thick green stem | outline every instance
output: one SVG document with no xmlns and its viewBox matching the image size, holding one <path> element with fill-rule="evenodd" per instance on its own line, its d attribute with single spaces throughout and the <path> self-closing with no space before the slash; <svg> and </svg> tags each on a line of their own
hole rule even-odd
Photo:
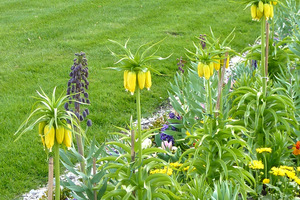
<svg viewBox="0 0 300 200">
<path fill-rule="evenodd" d="M 140 89 L 138 86 L 136 92 L 137 92 L 136 97 L 137 110 L 138 128 L 137 132 L 138 136 L 138 146 L 139 150 L 138 157 L 138 165 L 136 166 L 139 166 L 138 173 L 138 178 L 141 186 L 142 176 L 142 171 L 141 167 L 142 161 L 142 142 L 141 119 L 141 111 L 140 94 Z M 138 197 L 141 198 L 142 198 L 142 189 L 139 189 L 138 192 Z"/>
<path fill-rule="evenodd" d="M 265 16 L 262 17 L 261 28 L 261 73 L 263 88 L 263 96 L 267 95 L 266 94 L 266 81 L 267 77 L 265 69 L 265 55 L 266 57 L 265 52 L 266 48 L 265 47 L 265 28 L 266 20 Z"/>
<path fill-rule="evenodd" d="M 210 81 L 208 80 L 206 80 L 207 85 L 206 89 L 207 87 L 207 99 L 206 112 L 208 112 L 207 115 L 207 119 L 206 123 L 210 124 L 209 125 L 209 134 L 213 135 L 212 134 L 212 119 L 211 121 L 212 117 L 212 99 L 211 94 Z"/>
<path fill-rule="evenodd" d="M 60 200 L 60 172 L 59 155 L 59 145 L 55 140 L 54 151 L 54 157 L 55 173 L 55 200 Z"/>
<path fill-rule="evenodd" d="M 267 163 L 267 161 L 265 153 L 263 152 L 264 161 L 265 175 L 266 180 L 268 177 Z"/>
</svg>

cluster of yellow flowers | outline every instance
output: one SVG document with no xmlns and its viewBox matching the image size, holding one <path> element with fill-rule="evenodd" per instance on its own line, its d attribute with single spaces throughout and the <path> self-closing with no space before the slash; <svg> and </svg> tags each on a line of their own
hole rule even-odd
<svg viewBox="0 0 300 200">
<path fill-rule="evenodd" d="M 257 153 L 261 153 L 266 152 L 271 153 L 272 151 L 272 149 L 270 148 L 257 148 L 256 151 Z"/>
<path fill-rule="evenodd" d="M 275 1 L 270 1 L 270 3 L 264 3 L 261 1 L 252 4 L 251 9 L 251 15 L 252 19 L 258 21 L 260 20 L 262 16 L 265 16 L 268 21 L 269 18 L 273 18 L 274 14 L 274 10 L 273 5 L 275 5 L 278 3 Z"/>
<path fill-rule="evenodd" d="M 170 167 L 171 166 L 175 168 L 179 168 L 184 164 L 176 162 L 174 163 L 170 163 Z"/>
<path fill-rule="evenodd" d="M 300 178 L 297 177 L 295 171 L 293 167 L 285 166 L 282 166 L 278 167 L 272 167 L 270 173 L 276 176 L 286 176 L 291 179 L 295 181 L 299 186 L 300 184 Z M 298 170 L 299 166 L 298 168 L 297 166 L 297 172 Z"/>
<path fill-rule="evenodd" d="M 203 77 L 204 76 L 207 80 L 213 75 L 214 69 L 217 71 L 221 68 L 220 67 L 224 65 L 224 61 L 225 59 L 220 59 L 220 57 L 219 56 L 215 56 L 214 59 L 215 62 L 210 62 L 209 64 L 205 64 L 201 62 L 199 62 L 197 68 L 199 77 Z M 225 67 L 228 68 L 229 64 L 229 54 L 226 59 L 226 65 Z"/>
<path fill-rule="evenodd" d="M 124 72 L 124 86 L 126 90 L 131 92 L 132 96 L 134 94 L 136 87 L 136 82 L 138 82 L 138 85 L 141 90 L 145 87 L 149 90 L 152 84 L 151 78 L 151 74 L 149 70 L 146 72 L 140 71 L 138 72 L 126 70 Z"/>
<path fill-rule="evenodd" d="M 51 151 L 55 141 L 55 139 L 58 144 L 62 144 L 62 143 L 68 148 L 70 148 L 72 143 L 72 137 L 71 126 L 69 123 L 65 129 L 62 125 L 58 125 L 55 129 L 53 124 L 50 128 L 46 121 L 44 121 L 39 123 L 39 134 L 41 137 L 42 142 L 44 146 Z"/>
<path fill-rule="evenodd" d="M 252 169 L 264 169 L 264 165 L 263 165 L 262 161 L 254 160 L 253 161 L 249 163 L 249 167 Z"/>
<path fill-rule="evenodd" d="M 173 171 L 172 169 L 165 166 L 163 169 L 160 169 L 150 170 L 150 174 L 154 174 L 159 173 L 166 174 L 170 176 L 172 175 Z"/>
</svg>

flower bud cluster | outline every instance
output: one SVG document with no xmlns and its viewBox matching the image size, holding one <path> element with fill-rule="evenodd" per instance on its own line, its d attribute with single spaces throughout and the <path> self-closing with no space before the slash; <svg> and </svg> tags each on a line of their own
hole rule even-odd
<svg viewBox="0 0 300 200">
<path fill-rule="evenodd" d="M 89 87 L 89 83 L 88 79 L 89 73 L 87 65 L 87 60 L 84 52 L 80 52 L 82 53 L 76 53 L 77 58 L 74 59 L 74 64 L 72 65 L 70 75 L 69 73 L 70 78 L 68 82 L 68 86 L 67 93 L 70 97 L 69 98 L 70 101 L 65 104 L 65 108 L 66 110 L 74 112 L 77 117 L 80 121 L 83 121 L 89 114 L 89 110 L 85 108 L 82 112 L 80 109 L 80 105 L 86 104 L 90 104 L 89 96 L 87 92 L 87 91 Z M 91 126 L 92 122 L 89 118 L 87 121 L 87 126 Z M 73 103 L 74 103 L 74 110 L 70 108 Z"/>
</svg>

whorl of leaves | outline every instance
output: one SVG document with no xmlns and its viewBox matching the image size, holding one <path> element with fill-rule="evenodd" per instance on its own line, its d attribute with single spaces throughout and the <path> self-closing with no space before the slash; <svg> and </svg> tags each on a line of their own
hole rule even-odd
<svg viewBox="0 0 300 200">
<path fill-rule="evenodd" d="M 69 110 L 75 113 L 75 114 L 80 121 L 82 121 L 86 118 L 89 113 L 88 109 L 87 108 L 82 111 L 80 111 L 80 105 L 83 105 L 90 104 L 89 96 L 87 92 L 87 91 L 89 87 L 89 83 L 88 79 L 89 73 L 87 65 L 88 65 L 86 57 L 84 52 L 80 52 L 82 53 L 75 53 L 75 57 L 76 55 L 78 57 L 74 59 L 74 64 L 72 65 L 70 75 L 69 73 L 70 78 L 68 82 L 68 86 L 67 93 L 70 97 L 69 102 L 65 103 L 65 109 L 69 111 Z M 91 126 L 91 120 L 88 120 L 87 126 Z M 71 107 L 74 107 L 75 109 L 71 109 Z"/>
</svg>

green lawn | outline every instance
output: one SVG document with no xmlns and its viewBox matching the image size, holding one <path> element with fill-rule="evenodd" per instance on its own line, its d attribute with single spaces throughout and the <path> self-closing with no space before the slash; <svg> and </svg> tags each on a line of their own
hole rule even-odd
<svg viewBox="0 0 300 200">
<path fill-rule="evenodd" d="M 119 51 L 117 47 L 111 44 L 107 39 L 112 39 L 123 43 L 130 37 L 129 45 L 134 49 L 141 44 L 151 41 L 158 41 L 165 38 L 157 55 L 164 56 L 173 55 L 166 61 L 152 63 L 164 76 L 154 76 L 151 91 L 142 91 L 142 110 L 143 116 L 148 116 L 167 99 L 167 91 L 169 83 L 177 69 L 176 59 L 180 57 L 186 58 L 184 48 L 193 49 L 192 41 L 196 41 L 199 34 L 209 34 L 209 26 L 213 28 L 215 35 L 223 37 L 228 34 L 235 28 L 236 37 L 232 44 L 232 48 L 239 51 L 254 41 L 259 34 L 259 23 L 251 22 L 250 10 L 244 11 L 242 7 L 223 0 L 174 0 L 170 1 L 156 0 L 142 1 L 124 0 L 120 1 L 104 0 L 50 0 L 1 0 L 0 5 L 0 97 L 0 110 L 2 118 L 0 122 L 0 187 L 0 199 L 13 199 L 19 195 L 47 183 L 47 158 L 40 141 L 37 131 L 33 131 L 16 142 L 14 134 L 20 124 L 28 115 L 34 101 L 30 96 L 35 96 L 40 87 L 48 94 L 53 90 L 54 86 L 58 86 L 58 94 L 66 90 L 69 72 L 73 63 L 74 53 L 84 51 L 87 55 L 90 74 L 89 80 L 90 84 L 89 92 L 91 103 L 90 109 L 93 126 L 89 130 L 88 134 L 90 138 L 94 136 L 101 142 L 110 131 L 115 130 L 114 126 L 123 126 L 129 121 L 130 115 L 135 115 L 135 98 L 124 91 L 123 86 L 122 74 L 115 71 L 104 70 L 105 67 L 113 66 L 114 60 L 107 48 Z"/>
</svg>

